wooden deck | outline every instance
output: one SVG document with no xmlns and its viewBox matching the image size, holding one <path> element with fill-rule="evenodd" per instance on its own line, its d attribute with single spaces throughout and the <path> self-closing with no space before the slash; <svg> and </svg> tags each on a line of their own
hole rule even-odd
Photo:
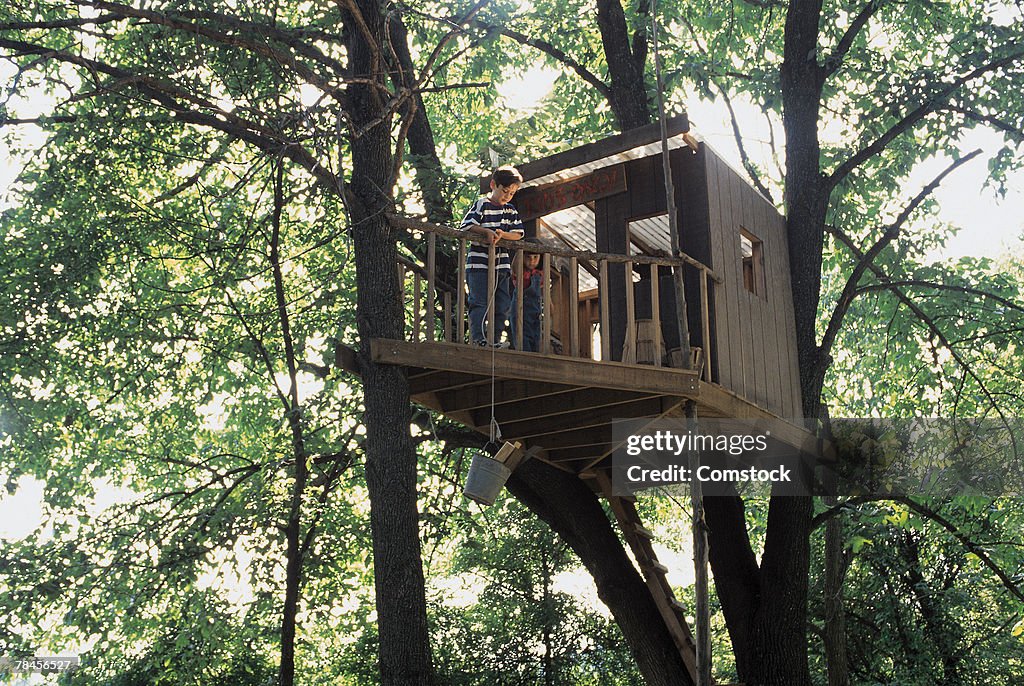
<svg viewBox="0 0 1024 686">
<path fill-rule="evenodd" d="M 494 414 L 505 440 L 521 440 L 538 458 L 568 472 L 590 477 L 595 469 L 608 467 L 613 450 L 612 419 L 681 417 L 686 400 L 696 401 L 698 416 L 773 420 L 773 434 L 778 440 L 812 454 L 821 454 L 821 446 L 815 434 L 777 417 L 716 385 L 701 380 L 695 371 L 617 362 L 604 362 L 561 356 L 483 348 L 453 343 L 423 341 L 417 342 L 377 339 L 370 344 L 374 362 L 408 367 L 412 399 L 486 435 L 489 431 L 492 397 L 492 370 Z"/>
</svg>

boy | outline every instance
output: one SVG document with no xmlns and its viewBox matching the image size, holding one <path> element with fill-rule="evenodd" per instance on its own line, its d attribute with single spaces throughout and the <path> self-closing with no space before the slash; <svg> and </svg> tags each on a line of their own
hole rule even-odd
<svg viewBox="0 0 1024 686">
<path fill-rule="evenodd" d="M 518 300 L 517 289 L 523 288 L 523 334 L 522 351 L 539 352 L 540 326 L 540 320 L 542 301 L 543 272 L 539 269 L 541 254 L 523 252 L 522 274 L 513 274 L 513 308 Z M 516 318 L 512 317 L 512 340 L 516 341 Z M 540 243 L 537 238 L 525 238 L 525 242 Z"/>
<path fill-rule="evenodd" d="M 510 286 L 511 259 L 507 249 L 498 246 L 496 253 L 495 291 L 488 294 L 488 246 L 472 243 L 467 257 L 466 276 L 469 293 L 469 309 L 470 339 L 473 344 L 507 347 L 499 342 L 506 327 L 512 302 Z M 523 237 L 524 229 L 516 208 L 508 204 L 522 182 L 522 176 L 514 166 L 501 166 L 493 173 L 490 183 L 491 192 L 489 196 L 478 199 L 468 211 L 460 227 L 481 235 L 491 244 L 503 239 L 518 240 Z M 489 309 L 494 323 L 494 340 L 487 341 L 485 322 Z"/>
</svg>

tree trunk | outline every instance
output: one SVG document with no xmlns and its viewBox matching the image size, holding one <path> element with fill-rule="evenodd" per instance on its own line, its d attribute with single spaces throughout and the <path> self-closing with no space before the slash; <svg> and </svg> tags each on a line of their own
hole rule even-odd
<svg viewBox="0 0 1024 686">
<path fill-rule="evenodd" d="M 693 682 L 641 576 L 626 553 L 596 495 L 578 478 L 535 460 L 531 460 L 519 467 L 509 480 L 508 489 L 522 502 L 541 518 L 574 550 L 594 579 L 600 599 L 608 606 L 620 628 L 642 675 L 649 686 L 689 685 Z"/>
<path fill-rule="evenodd" d="M 843 583 L 850 558 L 845 549 L 843 525 L 840 517 L 832 517 L 826 522 L 825 545 L 824 617 L 824 643 L 828 675 L 828 686 L 850 686 L 849 668 L 846 644 L 845 612 L 843 604 Z M 833 506 L 837 500 L 833 497 L 826 499 L 826 505 Z"/>
<path fill-rule="evenodd" d="M 649 103 L 644 76 L 644 61 L 647 50 L 638 50 L 636 55 L 630 45 L 628 28 L 620 0 L 597 0 L 597 20 L 600 31 L 611 83 L 611 93 L 610 104 L 620 129 L 624 131 L 646 125 L 653 121 L 652 109 Z"/>
<path fill-rule="evenodd" d="M 396 244 L 384 212 L 391 209 L 391 178 L 392 172 L 391 121 L 379 91 L 368 85 L 352 84 L 347 89 L 352 102 L 349 110 L 355 128 L 366 132 L 352 138 L 353 171 L 350 186 L 349 201 L 356 259 L 357 321 L 360 340 L 360 364 L 364 395 L 366 435 L 366 481 L 370 499 L 381 684 L 399 686 L 428 685 L 432 679 L 417 512 L 417 462 L 406 419 L 410 416 L 408 384 L 402 367 L 374 364 L 370 357 L 370 341 L 376 338 L 403 339 L 404 319 L 401 288 L 396 271 L 397 255 Z M 386 45 L 382 6 L 377 0 L 355 0 L 365 33 L 353 16 L 345 16 L 349 39 L 349 56 L 354 74 L 382 74 L 380 46 Z"/>
</svg>

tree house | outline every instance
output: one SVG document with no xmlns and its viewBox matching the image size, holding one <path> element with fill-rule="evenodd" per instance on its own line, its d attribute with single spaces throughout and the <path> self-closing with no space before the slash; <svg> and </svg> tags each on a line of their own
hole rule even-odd
<svg viewBox="0 0 1024 686">
<path fill-rule="evenodd" d="M 609 480 L 613 420 L 681 416 L 685 402 L 695 401 L 698 416 L 783 420 L 774 438 L 804 452 L 819 453 L 818 440 L 800 424 L 801 402 L 784 217 L 706 144 L 692 151 L 680 135 L 689 129 L 685 116 L 669 120 L 669 146 L 682 257 L 671 256 L 659 126 L 654 124 L 520 165 L 524 181 L 514 200 L 529 234 L 543 240 L 529 250 L 541 253 L 544 276 L 541 352 L 496 350 L 466 345 L 465 254 L 472 234 L 392 216 L 393 224 L 421 232 L 427 247 L 425 264 L 404 263 L 399 270 L 407 291 L 408 339 L 371 341 L 374 361 L 407 367 L 412 399 L 488 435 L 492 408 L 504 439 L 523 442 L 535 458 L 586 479 L 607 497 L 686 664 L 693 675 L 693 640 L 630 499 L 612 496 Z M 441 286 L 436 273 L 437 242 L 453 238 L 460 271 L 454 288 Z M 683 268 L 688 322 L 679 327 L 671 269 Z M 695 352 L 693 368 L 685 368 L 678 352 L 682 330 Z M 513 304 L 514 317 L 522 317 L 522 301 Z M 491 247 L 492 279 L 495 260 Z"/>
<path fill-rule="evenodd" d="M 408 293 L 409 335 L 405 341 L 376 340 L 371 347 L 375 361 L 408 367 L 412 398 L 486 434 L 490 422 L 493 372 L 495 415 L 505 439 L 523 441 L 540 460 L 585 477 L 606 466 L 612 453 L 611 420 L 679 415 L 683 402 L 694 399 L 701 417 L 794 419 L 802 414 L 784 217 L 711 149 L 702 143 L 695 153 L 681 139 L 689 124 L 683 116 L 670 120 L 670 153 L 683 259 L 671 258 L 658 125 L 648 126 L 520 165 L 525 180 L 514 200 L 530 234 L 544 240 L 530 251 L 542 253 L 545 280 L 540 353 L 466 346 L 464 275 L 460 270 L 457 289 L 444 289 L 434 271 L 437 240 L 454 239 L 461 271 L 470 234 L 394 216 L 394 223 L 422 232 L 428 246 L 426 265 L 407 263 L 399 269 Z M 678 357 L 679 337 L 671 269 L 680 264 L 684 271 L 690 346 L 699 350 L 697 369 L 683 369 Z M 814 436 L 795 420 L 782 440 L 800 449 L 813 445 Z M 513 303 L 513 317 L 522 317 L 522 303 Z"/>
</svg>

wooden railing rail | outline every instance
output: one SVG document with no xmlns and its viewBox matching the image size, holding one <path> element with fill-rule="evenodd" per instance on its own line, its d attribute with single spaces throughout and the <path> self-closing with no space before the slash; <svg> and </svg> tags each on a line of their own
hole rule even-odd
<svg viewBox="0 0 1024 686">
<path fill-rule="evenodd" d="M 399 277 L 404 285 L 411 279 L 411 310 L 409 334 L 412 340 L 466 342 L 466 257 L 469 243 L 488 246 L 488 292 L 493 294 L 497 278 L 497 247 L 505 247 L 513 253 L 513 274 L 522 274 L 523 251 L 540 254 L 544 287 L 541 292 L 541 324 L 539 352 L 550 355 L 556 314 L 551 289 L 553 272 L 559 275 L 560 302 L 558 336 L 564 354 L 575 357 L 590 356 L 590 341 L 582 346 L 580 320 L 581 304 L 578 277 L 579 266 L 587 264 L 587 271 L 596 274 L 601 345 L 600 360 L 611 360 L 614 356 L 611 347 L 609 298 L 603 296 L 610 289 L 609 264 L 620 265 L 626 275 L 632 275 L 634 265 L 648 265 L 651 272 L 650 287 L 651 317 L 645 331 L 654 341 L 646 341 L 638 358 L 638 322 L 635 310 L 634 283 L 631 277 L 625 279 L 625 333 L 621 361 L 662 365 L 660 273 L 663 268 L 689 267 L 698 270 L 702 341 L 710 341 L 708 280 L 721 284 L 721 279 L 712 269 L 689 256 L 674 257 L 580 251 L 548 245 L 504 240 L 491 245 L 479 234 L 389 214 L 393 226 L 422 233 L 427 243 L 426 264 L 421 265 L 405 257 L 399 257 Z M 454 288 L 437 278 L 437 236 L 458 240 L 458 273 Z M 516 349 L 523 349 L 524 288 L 517 288 L 509 324 L 515 333 L 512 342 Z M 705 379 L 710 381 L 711 355 L 705 342 L 703 373 Z M 494 341 L 494 317 L 488 317 L 486 336 Z M 565 270 L 555 268 L 552 258 L 561 258 Z"/>
</svg>

